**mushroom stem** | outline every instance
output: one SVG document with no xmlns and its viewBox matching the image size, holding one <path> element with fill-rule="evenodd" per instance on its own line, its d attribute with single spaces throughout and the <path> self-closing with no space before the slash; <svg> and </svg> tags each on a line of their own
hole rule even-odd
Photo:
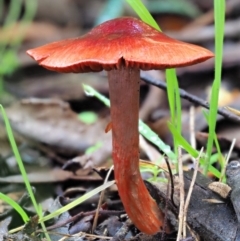
<svg viewBox="0 0 240 241">
<path fill-rule="evenodd" d="M 121 66 L 119 69 L 110 70 L 108 73 L 110 99 L 111 103 L 111 117 L 112 125 L 113 147 L 113 152 L 114 170 L 115 178 L 121 200 L 128 215 L 137 228 L 144 233 L 151 234 L 158 232 L 163 225 L 164 220 L 164 216 L 158 207 L 154 199 L 150 196 L 142 179 L 139 169 L 139 138 L 138 125 L 139 103 L 139 92 L 140 70 L 135 68 L 129 68 Z"/>
</svg>

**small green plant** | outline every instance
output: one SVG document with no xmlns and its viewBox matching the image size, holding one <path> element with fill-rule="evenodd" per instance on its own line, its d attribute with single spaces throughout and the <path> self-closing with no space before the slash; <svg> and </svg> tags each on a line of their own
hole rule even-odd
<svg viewBox="0 0 240 241">
<path fill-rule="evenodd" d="M 147 179 L 148 181 L 157 182 L 168 182 L 168 179 L 163 176 L 165 176 L 164 173 L 166 170 L 163 169 L 160 165 L 163 160 L 162 160 L 163 158 L 160 159 L 153 163 L 151 162 L 140 161 L 140 169 L 141 173 L 147 172 L 152 174 L 152 177 L 151 177 Z M 163 174 L 160 178 L 160 175 L 159 174 Z M 171 171 L 174 173 L 174 170 Z"/>
</svg>

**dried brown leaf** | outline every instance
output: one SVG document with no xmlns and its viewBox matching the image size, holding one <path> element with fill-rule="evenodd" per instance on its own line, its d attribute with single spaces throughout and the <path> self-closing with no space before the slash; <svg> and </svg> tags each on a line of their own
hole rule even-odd
<svg viewBox="0 0 240 241">
<path fill-rule="evenodd" d="M 77 153 L 85 151 L 89 147 L 93 145 L 98 141 L 103 141 L 106 137 L 104 130 L 106 123 L 103 121 L 98 121 L 92 125 L 86 125 L 79 120 L 76 113 L 71 110 L 68 103 L 55 99 L 40 99 L 33 98 L 29 99 L 26 99 L 19 102 L 6 109 L 7 114 L 11 124 L 12 128 L 25 137 L 35 141 L 44 143 L 57 148 L 61 151 L 67 150 L 69 152 L 73 152 Z"/>
</svg>

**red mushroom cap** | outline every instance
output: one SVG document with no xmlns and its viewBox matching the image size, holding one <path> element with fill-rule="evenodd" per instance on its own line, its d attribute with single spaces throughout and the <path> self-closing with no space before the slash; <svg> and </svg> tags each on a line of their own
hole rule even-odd
<svg viewBox="0 0 240 241">
<path fill-rule="evenodd" d="M 46 68 L 52 70 L 65 73 L 70 72 L 75 72 L 75 73 L 107 70 L 115 69 L 122 65 L 128 67 L 135 67 L 144 70 L 161 69 L 192 65 L 204 61 L 209 58 L 213 57 L 212 52 L 201 47 L 175 40 L 167 36 L 138 19 L 130 17 L 124 17 L 108 21 L 94 28 L 88 33 L 82 37 L 65 40 L 52 43 L 33 49 L 27 51 L 27 53 L 41 65 Z"/>
</svg>

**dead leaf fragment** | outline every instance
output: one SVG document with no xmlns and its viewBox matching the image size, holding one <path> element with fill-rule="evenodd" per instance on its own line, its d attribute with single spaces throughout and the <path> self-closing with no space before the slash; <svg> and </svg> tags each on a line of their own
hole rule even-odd
<svg viewBox="0 0 240 241">
<path fill-rule="evenodd" d="M 230 187 L 226 184 L 219 182 L 213 182 L 209 184 L 208 187 L 210 189 L 216 193 L 218 193 L 221 197 L 226 198 L 227 198 L 228 195 L 231 190 L 231 187 Z"/>
<path fill-rule="evenodd" d="M 69 152 L 82 152 L 94 144 L 99 140 L 103 140 L 106 136 L 104 132 L 105 125 L 104 121 L 99 121 L 92 125 L 86 125 L 79 120 L 76 113 L 71 110 L 68 103 L 57 99 L 43 99 L 32 98 L 28 99 L 25 99 L 17 103 L 6 109 L 7 115 L 10 121 L 12 128 L 25 137 L 29 139 L 56 147 L 62 151 L 66 150 Z"/>
</svg>

